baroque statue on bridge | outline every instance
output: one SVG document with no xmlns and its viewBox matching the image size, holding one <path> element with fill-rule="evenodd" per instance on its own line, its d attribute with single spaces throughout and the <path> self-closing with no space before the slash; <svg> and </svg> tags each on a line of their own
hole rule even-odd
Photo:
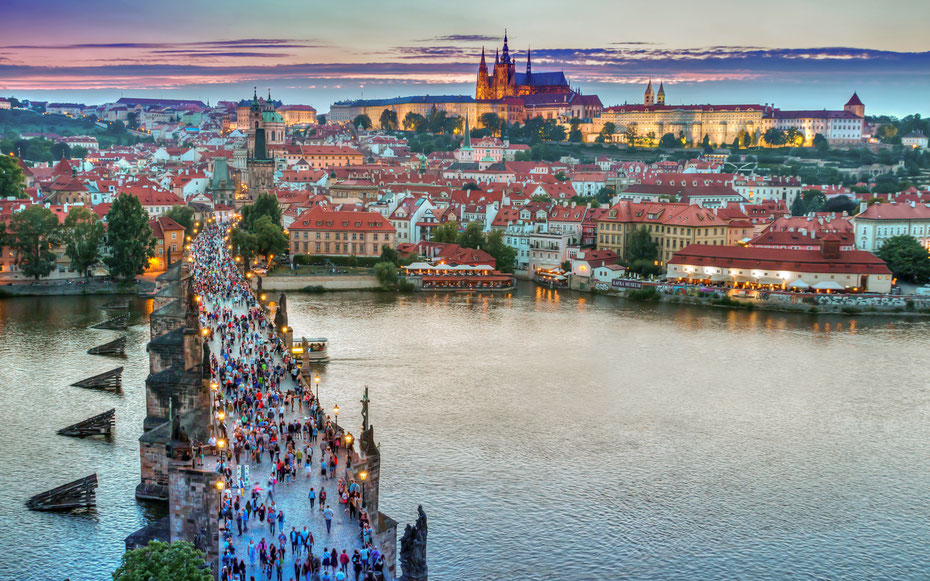
<svg viewBox="0 0 930 581">
<path fill-rule="evenodd" d="M 427 539 L 427 519 L 421 504 L 418 508 L 418 518 L 415 525 L 407 525 L 401 540 L 400 559 L 403 572 L 400 581 L 428 581 L 428 569 L 426 561 Z"/>
</svg>

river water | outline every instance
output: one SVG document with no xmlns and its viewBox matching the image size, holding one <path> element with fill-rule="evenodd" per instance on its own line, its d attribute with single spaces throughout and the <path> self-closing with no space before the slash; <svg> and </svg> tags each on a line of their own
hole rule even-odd
<svg viewBox="0 0 930 581">
<path fill-rule="evenodd" d="M 544 290 L 525 284 L 508 295 L 340 293 L 288 295 L 290 323 L 297 335 L 329 337 L 332 360 L 322 372 L 321 398 L 329 406 L 338 402 L 342 425 L 358 425 L 363 385 L 370 386 L 371 417 L 382 452 L 382 509 L 403 524 L 414 521 L 418 501 L 429 517 L 429 566 L 432 579 L 641 579 L 922 578 L 930 567 L 930 422 L 930 400 L 923 358 L 930 344 L 930 324 L 881 318 L 841 318 L 629 304 L 618 299 Z M 7 558 L 0 562 L 0 578 L 100 580 L 117 565 L 124 537 L 151 516 L 131 498 L 138 476 L 138 437 L 143 416 L 146 326 L 133 326 L 122 397 L 66 386 L 71 382 L 115 366 L 110 359 L 83 354 L 87 348 L 116 336 L 116 331 L 85 331 L 87 324 L 107 318 L 96 298 L 43 298 L 0 301 L 0 442 L 0 546 Z M 21 505 L 29 495 L 96 470 L 101 479 L 96 516 L 29 513 Z M 56 437 L 55 429 L 116 406 L 118 423 L 114 444 Z M 149 304 L 137 300 L 134 311 L 142 324 Z"/>
</svg>

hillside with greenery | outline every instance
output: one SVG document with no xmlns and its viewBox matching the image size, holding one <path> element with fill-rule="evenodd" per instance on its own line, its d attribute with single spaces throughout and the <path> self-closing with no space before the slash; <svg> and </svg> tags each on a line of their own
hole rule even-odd
<svg viewBox="0 0 930 581">
<path fill-rule="evenodd" d="M 73 152 L 68 146 L 44 139 L 24 140 L 21 136 L 25 133 L 53 133 L 62 136 L 88 135 L 96 137 L 101 149 L 107 149 L 115 145 L 131 145 L 143 141 L 151 141 L 151 138 L 140 138 L 128 133 L 123 123 L 117 122 L 105 128 L 98 127 L 92 118 L 72 118 L 65 115 L 52 115 L 22 110 L 0 110 L 0 153 L 6 155 L 12 153 L 28 161 L 42 162 L 51 161 L 65 156 L 82 157 L 87 153 L 81 148 L 74 148 Z"/>
</svg>

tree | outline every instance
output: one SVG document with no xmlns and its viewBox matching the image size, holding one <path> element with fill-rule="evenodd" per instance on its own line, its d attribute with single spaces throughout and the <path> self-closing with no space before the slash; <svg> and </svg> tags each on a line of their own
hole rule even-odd
<svg viewBox="0 0 930 581">
<path fill-rule="evenodd" d="M 566 140 L 567 134 L 565 127 L 555 123 L 551 123 L 546 126 L 545 135 L 546 142 L 547 141 L 561 142 Z"/>
<path fill-rule="evenodd" d="M 426 118 L 428 129 L 430 133 L 439 134 L 444 131 L 446 122 L 447 114 L 445 110 L 440 110 L 434 105 L 430 110 Z"/>
<path fill-rule="evenodd" d="M 845 212 L 850 215 L 852 215 L 858 207 L 858 203 L 856 201 L 845 195 L 840 195 L 826 201 L 820 211 L 829 212 L 834 212 L 838 213 Z"/>
<path fill-rule="evenodd" d="M 404 116 L 403 125 L 406 131 L 413 131 L 417 133 L 422 133 L 426 131 L 426 119 L 421 115 L 410 111 Z"/>
<path fill-rule="evenodd" d="M 818 152 L 822 154 L 826 153 L 830 149 L 828 141 L 822 134 L 818 133 L 814 137 L 812 143 L 815 148 Z"/>
<path fill-rule="evenodd" d="M 51 249 L 60 243 L 60 227 L 58 219 L 52 211 L 40 205 L 34 205 L 14 214 L 10 220 L 8 235 L 10 248 L 15 254 L 15 263 L 23 274 L 36 280 L 50 274 L 55 265 L 56 256 Z"/>
<path fill-rule="evenodd" d="M 267 258 L 273 255 L 280 255 L 287 251 L 289 243 L 288 237 L 280 226 L 272 222 L 271 217 L 264 215 L 257 220 L 254 225 L 253 235 L 255 240 L 255 247 L 258 253 L 262 254 Z"/>
<path fill-rule="evenodd" d="M 705 134 L 701 143 L 703 152 L 706 154 L 712 153 L 713 149 L 710 144 L 709 135 Z"/>
<path fill-rule="evenodd" d="M 803 190 L 801 194 L 805 205 L 805 214 L 813 212 L 818 212 L 822 211 L 827 201 L 825 194 L 821 191 L 815 189 Z"/>
<path fill-rule="evenodd" d="M 499 136 L 502 128 L 502 121 L 499 115 L 492 112 L 482 114 L 479 118 L 479 122 L 481 126 L 488 130 L 492 136 Z"/>
<path fill-rule="evenodd" d="M 398 270 L 396 265 L 392 262 L 378 262 L 374 268 L 375 275 L 382 288 L 388 290 L 396 288 L 398 283 Z"/>
<path fill-rule="evenodd" d="M 637 138 L 637 123 L 632 123 L 628 125 L 624 135 L 627 143 L 628 147 L 632 147 L 635 145 Z"/>
<path fill-rule="evenodd" d="M 898 130 L 896 126 L 892 124 L 888 123 L 889 124 L 884 124 L 878 127 L 877 134 L 880 140 L 887 143 L 891 142 L 898 134 Z"/>
<path fill-rule="evenodd" d="M 371 128 L 372 124 L 371 119 L 365 114 L 360 114 L 355 117 L 353 121 L 353 125 L 358 129 L 367 130 Z"/>
<path fill-rule="evenodd" d="M 602 137 L 601 142 L 607 141 L 608 142 L 612 141 L 612 137 L 616 132 L 616 125 L 611 122 L 606 122 L 599 133 L 599 137 Z"/>
<path fill-rule="evenodd" d="M 878 250 L 877 256 L 886 262 L 895 277 L 919 284 L 926 283 L 930 274 L 930 256 L 927 251 L 916 238 L 908 235 L 898 235 L 887 239 Z"/>
<path fill-rule="evenodd" d="M 109 124 L 107 128 L 107 133 L 113 135 L 120 135 L 126 133 L 126 129 L 125 125 L 122 121 L 118 120 Z"/>
<path fill-rule="evenodd" d="M 786 134 L 783 130 L 775 128 L 768 128 L 763 135 L 764 141 L 771 146 L 781 146 L 785 144 L 787 139 Z"/>
<path fill-rule="evenodd" d="M 439 225 L 435 230 L 433 234 L 432 241 L 442 243 L 454 243 L 457 241 L 459 234 L 459 226 L 457 222 L 453 221 L 449 221 Z"/>
<path fill-rule="evenodd" d="M 653 241 L 650 233 L 644 226 L 632 233 L 627 251 L 627 263 L 630 270 L 642 274 L 653 274 L 658 272 L 658 267 L 656 263 L 658 259 L 658 247 Z"/>
<path fill-rule="evenodd" d="M 379 122 L 381 130 L 396 130 L 398 127 L 398 120 L 396 111 L 386 109 L 381 112 Z"/>
<path fill-rule="evenodd" d="M 4 198 L 9 197 L 20 199 L 28 197 L 24 194 L 25 181 L 25 176 L 15 157 L 8 155 L 4 155 L 0 157 L 0 197 Z"/>
<path fill-rule="evenodd" d="M 464 248 L 478 248 L 482 247 L 485 241 L 483 230 L 483 226 L 479 221 L 474 221 L 468 223 L 463 231 L 458 236 L 457 243 Z"/>
<path fill-rule="evenodd" d="M 66 254 L 71 259 L 72 267 L 86 277 L 89 276 L 90 269 L 98 263 L 100 258 L 100 246 L 105 236 L 105 229 L 103 224 L 94 213 L 83 207 L 75 207 L 69 211 L 64 223 L 64 240 L 66 244 Z"/>
<path fill-rule="evenodd" d="M 193 544 L 183 541 L 176 541 L 170 544 L 151 540 L 148 545 L 124 553 L 119 567 L 112 575 L 114 581 L 210 581 L 213 577 L 205 563 L 204 554 L 195 548 Z"/>
<path fill-rule="evenodd" d="M 397 250 L 388 245 L 382 245 L 382 251 L 380 257 L 381 261 L 385 262 L 389 262 L 395 265 L 399 265 L 400 262 L 400 258 Z"/>
<path fill-rule="evenodd" d="M 442 130 L 445 134 L 451 135 L 463 130 L 462 129 L 464 124 L 464 119 L 461 117 L 452 115 L 445 118 Z"/>
<path fill-rule="evenodd" d="M 149 217 L 138 198 L 121 192 L 113 203 L 107 215 L 108 241 L 111 254 L 105 261 L 112 276 L 127 279 L 143 274 L 150 258 L 155 256 L 155 243 L 149 223 Z"/>
<path fill-rule="evenodd" d="M 659 146 L 663 148 L 675 148 L 681 146 L 681 142 L 676 138 L 674 134 L 669 132 L 664 134 L 660 139 Z"/>
<path fill-rule="evenodd" d="M 802 197 L 800 195 L 795 197 L 790 206 L 790 211 L 792 216 L 802 216 L 806 214 L 806 207 Z"/>
<path fill-rule="evenodd" d="M 65 143 L 58 142 L 53 144 L 49 149 L 49 152 L 53 159 L 70 159 L 71 155 L 71 148 Z"/>
<path fill-rule="evenodd" d="M 245 261 L 247 268 L 258 252 L 258 244 L 256 236 L 245 230 L 241 227 L 235 227 L 231 233 L 230 238 L 234 251 L 237 255 L 242 256 Z"/>
<path fill-rule="evenodd" d="M 173 220 L 185 228 L 185 234 L 189 236 L 192 232 L 195 224 L 195 212 L 190 206 L 182 205 L 171 206 L 168 212 L 165 213 L 164 216 Z"/>
<path fill-rule="evenodd" d="M 493 230 L 488 234 L 485 245 L 484 250 L 496 259 L 496 269 L 502 272 L 509 273 L 513 273 L 516 256 L 516 249 L 508 245 L 504 241 L 504 232 L 501 230 Z"/>
<path fill-rule="evenodd" d="M 466 182 L 462 187 L 463 190 L 468 191 L 481 191 L 481 187 L 477 184 L 474 182 Z"/>
<path fill-rule="evenodd" d="M 568 138 L 570 142 L 582 142 L 582 134 L 580 130 L 580 126 L 582 122 L 581 118 L 574 117 L 569 120 L 570 127 L 569 138 Z"/>
<path fill-rule="evenodd" d="M 240 226 L 246 230 L 254 233 L 254 224 L 263 216 L 268 216 L 271 220 L 273 224 L 280 226 L 281 222 L 281 210 L 277 199 L 274 195 L 266 193 L 260 193 L 253 204 L 244 206 L 241 211 L 242 218 Z"/>
</svg>

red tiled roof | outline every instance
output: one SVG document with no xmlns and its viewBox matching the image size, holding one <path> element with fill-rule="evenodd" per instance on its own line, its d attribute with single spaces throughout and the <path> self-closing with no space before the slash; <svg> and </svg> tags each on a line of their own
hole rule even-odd
<svg viewBox="0 0 930 581">
<path fill-rule="evenodd" d="M 796 250 L 777 248 L 764 248 L 748 246 L 723 246 L 692 244 L 680 250 L 669 260 L 669 264 L 680 264 L 700 266 L 710 266 L 793 271 L 798 272 L 875 274 L 890 275 L 891 271 L 881 259 L 866 251 L 853 250 L 841 252 L 838 259 L 825 259 L 820 250 Z"/>
<path fill-rule="evenodd" d="M 395 228 L 380 213 L 365 211 L 339 211 L 329 210 L 316 206 L 301 214 L 290 226 L 289 230 L 353 231 L 380 232 L 395 232 Z"/>
</svg>

